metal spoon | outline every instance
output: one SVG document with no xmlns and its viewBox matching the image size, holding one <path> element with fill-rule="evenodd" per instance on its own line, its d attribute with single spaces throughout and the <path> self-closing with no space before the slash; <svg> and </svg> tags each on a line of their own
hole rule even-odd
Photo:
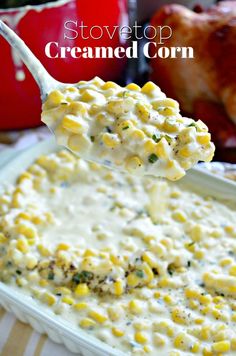
<svg viewBox="0 0 236 356">
<path fill-rule="evenodd" d="M 40 89 L 41 97 L 43 103 L 46 98 L 48 93 L 55 89 L 61 89 L 68 86 L 69 84 L 62 83 L 54 79 L 46 70 L 40 61 L 36 57 L 21 38 L 2 21 L 0 19 L 0 33 L 12 47 L 16 50 L 20 57 L 31 73 L 38 85 Z"/>
</svg>

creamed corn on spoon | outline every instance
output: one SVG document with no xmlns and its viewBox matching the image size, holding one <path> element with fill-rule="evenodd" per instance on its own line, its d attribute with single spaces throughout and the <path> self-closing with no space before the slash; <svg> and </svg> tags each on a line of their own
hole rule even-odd
<svg viewBox="0 0 236 356">
<path fill-rule="evenodd" d="M 210 141 L 211 137 L 205 124 L 201 121 L 196 121 L 181 116 L 178 103 L 174 100 L 166 98 L 165 94 L 161 92 L 160 88 L 151 82 L 146 83 L 142 88 L 132 83 L 123 88 L 112 82 L 105 82 L 97 77 L 89 81 L 82 81 L 77 84 L 65 84 L 54 79 L 47 71 L 22 40 L 6 25 L 0 20 L 0 33 L 18 53 L 36 81 L 40 89 L 43 106 L 42 119 L 56 136 L 58 143 L 68 148 L 75 153 L 90 161 L 94 161 L 104 165 L 137 174 L 148 174 L 173 180 L 177 180 L 184 176 L 186 171 L 199 161 L 210 161 L 214 153 L 214 144 Z"/>
</svg>

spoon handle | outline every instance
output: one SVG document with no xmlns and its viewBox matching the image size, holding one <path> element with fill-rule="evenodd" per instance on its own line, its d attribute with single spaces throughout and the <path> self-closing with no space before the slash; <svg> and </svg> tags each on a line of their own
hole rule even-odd
<svg viewBox="0 0 236 356">
<path fill-rule="evenodd" d="M 29 70 L 37 83 L 40 89 L 41 97 L 43 102 L 45 99 L 47 94 L 52 90 L 57 88 L 61 86 L 61 83 L 57 81 L 49 74 L 41 63 L 27 46 L 23 40 L 12 30 L 4 23 L 0 19 L 0 33 L 17 53 L 18 53 L 22 60 Z"/>
</svg>

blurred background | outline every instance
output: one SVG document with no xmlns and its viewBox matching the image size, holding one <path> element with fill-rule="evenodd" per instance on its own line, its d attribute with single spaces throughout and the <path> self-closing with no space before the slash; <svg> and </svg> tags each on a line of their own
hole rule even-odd
<svg viewBox="0 0 236 356">
<path fill-rule="evenodd" d="M 40 0 L 0 0 L 0 18 L 18 33 L 41 61 L 52 76 L 61 81 L 73 83 L 82 80 L 88 80 L 97 75 L 106 80 L 113 80 L 122 85 L 134 81 L 141 85 L 148 80 L 153 80 L 167 95 L 176 99 L 180 102 L 182 113 L 202 120 L 207 123 L 217 146 L 216 160 L 236 163 L 236 1 L 192 0 L 121 0 L 102 0 L 98 1 L 78 0 L 57 0 L 52 1 Z M 67 19 L 80 21 L 89 26 L 117 26 L 132 25 L 136 20 L 141 27 L 140 32 L 150 23 L 154 27 L 168 25 L 173 29 L 173 36 L 163 45 L 176 47 L 190 46 L 194 48 L 195 59 L 164 59 L 156 58 L 148 61 L 143 56 L 141 50 L 139 59 L 74 59 L 48 59 L 44 53 L 45 45 L 51 41 L 57 41 L 60 46 L 112 46 L 128 46 L 130 42 L 124 40 L 117 35 L 111 40 L 104 35 L 101 40 L 71 40 L 64 39 L 64 23 Z M 40 117 L 41 105 L 39 91 L 32 77 L 15 53 L 1 37 L 0 40 L 0 147 L 11 146 L 23 147 L 49 135 L 48 129 L 40 126 Z"/>
</svg>

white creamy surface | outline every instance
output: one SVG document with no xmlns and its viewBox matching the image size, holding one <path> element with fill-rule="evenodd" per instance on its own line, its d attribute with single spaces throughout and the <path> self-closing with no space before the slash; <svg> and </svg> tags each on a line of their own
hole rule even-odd
<svg viewBox="0 0 236 356">
<path fill-rule="evenodd" d="M 22 175 L 17 186 L 0 198 L 0 225 L 4 234 L 0 237 L 1 280 L 21 287 L 23 293 L 30 294 L 42 303 L 48 304 L 53 311 L 76 326 L 80 326 L 96 337 L 121 350 L 127 355 L 208 355 L 224 355 L 223 346 L 228 350 L 226 355 L 236 355 L 236 261 L 236 206 L 221 202 L 209 197 L 203 197 L 184 187 L 182 183 L 176 184 L 149 178 L 129 177 L 74 158 L 69 152 L 42 157 L 27 170 L 31 174 Z M 90 292 L 83 296 L 76 292 L 76 285 L 70 282 L 73 275 L 85 271 L 101 277 L 100 283 L 96 278 L 86 282 Z M 120 280 L 124 288 L 122 292 L 117 294 L 114 282 Z M 58 292 L 61 287 L 67 288 L 67 292 Z M 129 277 L 138 278 L 138 284 Z M 51 267 L 44 267 L 48 260 Z M 121 258 L 119 263 L 113 256 Z M 84 324 L 84 320 L 89 321 L 90 325 Z M 23 247 L 26 240 L 28 248 Z M 43 250 L 37 246 L 45 246 Z"/>
</svg>

